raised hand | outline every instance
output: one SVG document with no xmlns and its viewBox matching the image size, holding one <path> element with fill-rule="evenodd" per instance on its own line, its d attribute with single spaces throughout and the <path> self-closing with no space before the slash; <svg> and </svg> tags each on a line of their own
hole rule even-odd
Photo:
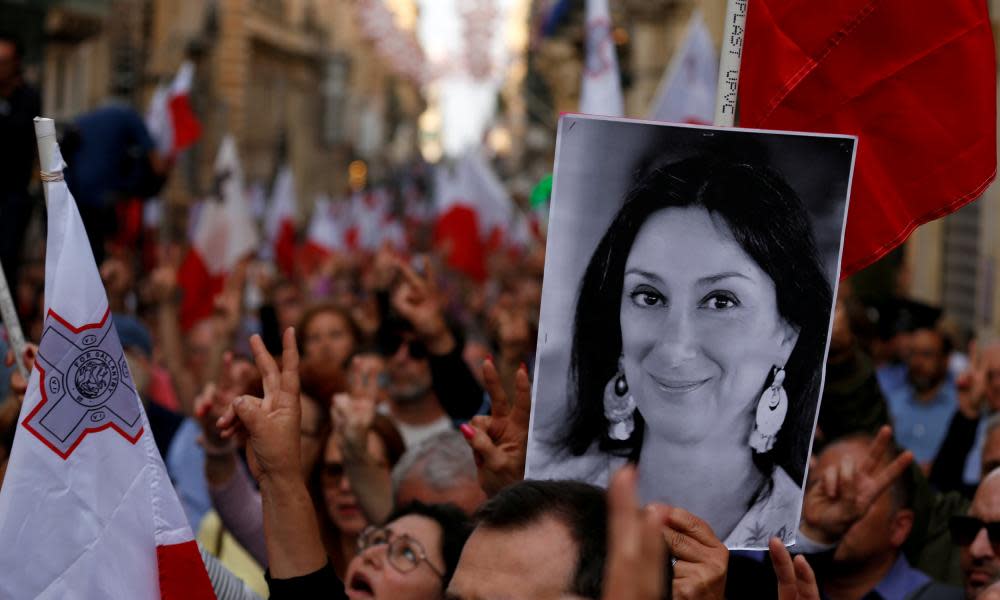
<svg viewBox="0 0 1000 600">
<path fill-rule="evenodd" d="M 605 566 L 604 587 L 602 596 L 603 600 L 661 600 L 665 587 L 666 548 L 657 512 L 640 510 L 636 499 L 636 474 L 633 466 L 625 466 L 613 475 L 608 490 L 608 554 Z"/>
<path fill-rule="evenodd" d="M 481 486 L 490 498 L 506 485 L 522 480 L 524 475 L 531 404 L 531 386 L 525 365 L 520 366 L 515 376 L 515 389 L 513 405 L 509 402 L 494 364 L 490 359 L 483 362 L 482 370 L 485 387 L 491 399 L 491 416 L 475 416 L 469 423 L 461 426 L 462 433 L 474 451 Z"/>
<path fill-rule="evenodd" d="M 969 367 L 956 379 L 956 386 L 958 394 L 958 409 L 967 419 L 979 419 L 986 395 L 987 379 L 987 371 L 983 360 L 977 351 L 976 341 L 971 341 L 969 348 Z"/>
<path fill-rule="evenodd" d="M 793 560 L 789 552 L 780 539 L 772 538 L 769 542 L 769 546 L 772 563 L 777 578 L 778 592 L 778 600 L 821 600 L 815 576 L 809 564 L 803 556 L 798 556 Z"/>
<path fill-rule="evenodd" d="M 394 309 L 411 323 L 415 331 L 430 351 L 437 355 L 447 354 L 454 348 L 455 342 L 445 320 L 441 299 L 434 284 L 434 277 L 428 260 L 426 276 L 422 277 L 403 261 L 397 259 L 397 268 L 403 280 L 396 286 L 391 295 L 391 302 Z"/>
<path fill-rule="evenodd" d="M 245 395 L 237 396 L 217 423 L 222 432 L 222 437 L 227 439 L 240 432 L 247 437 L 247 459 L 252 475 L 260 482 L 266 479 L 301 479 L 300 435 L 301 419 L 301 408 L 299 396 L 298 353 L 293 327 L 284 332 L 282 343 L 283 347 L 282 362 L 280 369 L 258 335 L 252 336 L 250 342 L 256 365 L 261 374 L 264 393 L 262 398 Z"/>
<path fill-rule="evenodd" d="M 382 360 L 374 356 L 356 356 L 351 363 L 348 385 L 349 393 L 335 394 L 331 409 L 334 428 L 339 433 L 343 449 L 354 455 L 363 455 L 367 453 L 367 437 L 375 416 L 379 393 L 378 379 L 383 367 Z"/>
<path fill-rule="evenodd" d="M 728 549 L 715 535 L 711 528 L 706 522 L 684 509 L 657 504 L 651 504 L 649 509 L 657 514 L 666 541 L 669 554 L 678 560 L 673 568 L 672 599 L 714 599 L 723 600 L 728 566 Z"/>
<path fill-rule="evenodd" d="M 803 502 L 801 531 L 816 542 L 827 544 L 837 543 L 854 523 L 861 519 L 879 495 L 908 468 L 913 459 L 912 452 L 905 451 L 891 461 L 886 461 L 892 438 L 891 427 L 883 426 L 869 446 L 865 459 L 860 465 L 855 465 L 850 458 L 845 457 L 840 465 L 832 466 L 821 473 L 810 473 L 811 478 Z"/>
</svg>

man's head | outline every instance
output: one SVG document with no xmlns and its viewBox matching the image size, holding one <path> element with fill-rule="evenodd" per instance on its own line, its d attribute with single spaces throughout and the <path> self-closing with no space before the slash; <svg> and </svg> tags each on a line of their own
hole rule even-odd
<svg viewBox="0 0 1000 600">
<path fill-rule="evenodd" d="M 151 365 L 153 350 L 152 337 L 145 325 L 134 317 L 123 314 L 115 314 L 113 318 L 115 327 L 128 364 L 131 378 L 140 394 L 145 397 L 146 389 L 151 377 Z"/>
<path fill-rule="evenodd" d="M 954 519 L 952 525 L 952 537 L 954 542 L 960 546 L 960 562 L 964 578 L 966 595 L 970 600 L 977 598 L 982 591 L 1000 577 L 1000 540 L 991 540 L 986 527 L 974 522 L 966 521 L 963 527 L 957 527 Z M 977 490 L 967 515 L 984 524 L 1000 524 L 1000 471 L 994 470 L 984 478 Z"/>
<path fill-rule="evenodd" d="M 378 341 L 380 353 L 384 356 L 386 363 L 387 386 L 386 393 L 392 401 L 398 404 L 414 404 L 427 398 L 432 388 L 432 380 L 427 350 L 409 327 L 389 327 L 392 333 L 382 335 Z"/>
<path fill-rule="evenodd" d="M 16 80 L 20 75 L 21 71 L 21 63 L 23 52 L 23 46 L 19 39 L 11 34 L 0 32 L 0 86 L 4 86 L 9 84 Z"/>
<path fill-rule="evenodd" d="M 909 380 L 914 387 L 919 392 L 931 391 L 943 381 L 947 374 L 948 361 L 951 350 L 950 345 L 946 337 L 936 330 L 928 328 L 914 330 L 910 340 L 907 358 Z"/>
<path fill-rule="evenodd" d="M 564 481 L 524 481 L 506 488 L 483 505 L 476 514 L 477 526 L 465 546 L 446 596 L 450 600 L 493 600 L 503 598 L 530 598 L 540 600 L 555 600 L 569 594 L 592 599 L 600 598 L 606 550 L 607 503 L 604 490 L 583 483 Z"/>
<path fill-rule="evenodd" d="M 872 567 L 877 568 L 895 561 L 912 528 L 914 517 L 911 507 L 913 491 L 912 479 L 906 473 L 897 478 L 890 487 L 877 497 L 866 514 L 848 530 L 835 551 L 834 562 L 836 576 L 845 577 Z M 872 440 L 870 436 L 862 434 L 843 438 L 827 446 L 818 458 L 818 472 L 823 472 L 827 467 L 838 465 L 846 459 L 859 466 L 865 458 Z M 899 453 L 894 451 L 887 454 L 886 462 L 894 460 Z"/>
<path fill-rule="evenodd" d="M 430 438 L 405 453 L 393 471 L 393 481 L 397 506 L 403 506 L 415 501 L 431 504 L 454 504 L 470 515 L 487 499 L 478 482 L 477 470 L 471 450 L 460 434 L 454 431 L 445 431 Z"/>
</svg>

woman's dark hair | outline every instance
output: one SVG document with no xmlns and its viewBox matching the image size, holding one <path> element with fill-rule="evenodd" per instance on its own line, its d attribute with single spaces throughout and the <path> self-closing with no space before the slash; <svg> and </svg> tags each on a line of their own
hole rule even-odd
<svg viewBox="0 0 1000 600">
<path fill-rule="evenodd" d="M 473 527 L 472 522 L 464 512 L 453 504 L 425 504 L 419 501 L 414 501 L 394 510 L 387 518 L 385 522 L 389 523 L 402 517 L 410 515 L 422 516 L 436 522 L 441 530 L 441 553 L 445 568 L 442 589 L 447 588 L 455 571 L 465 543 L 472 531 Z"/>
<path fill-rule="evenodd" d="M 563 441 L 573 454 L 582 455 L 595 440 L 603 450 L 638 458 L 645 423 L 636 411 L 636 430 L 630 439 L 619 443 L 607 437 L 608 422 L 603 413 L 603 392 L 608 381 L 616 374 L 621 351 L 620 306 L 626 261 L 638 232 L 650 215 L 668 207 L 700 207 L 725 221 L 739 245 L 775 283 L 778 313 L 799 331 L 797 343 L 786 365 L 785 389 L 789 399 L 788 413 L 773 450 L 766 454 L 754 454 L 755 463 L 767 475 L 778 464 L 795 480 L 801 482 L 813 425 L 833 294 L 819 260 L 808 215 L 794 190 L 771 168 L 742 160 L 694 157 L 656 168 L 640 179 L 627 194 L 624 203 L 592 255 L 584 276 L 575 315 L 570 372 L 570 389 L 575 391 L 575 403 Z"/>
</svg>

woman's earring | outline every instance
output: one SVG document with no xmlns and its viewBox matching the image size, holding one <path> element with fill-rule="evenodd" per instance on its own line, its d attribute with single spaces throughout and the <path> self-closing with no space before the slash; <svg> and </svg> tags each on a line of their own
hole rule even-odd
<svg viewBox="0 0 1000 600">
<path fill-rule="evenodd" d="M 604 405 L 604 414 L 609 423 L 608 430 L 608 437 L 617 441 L 625 441 L 632 435 L 635 425 L 633 416 L 636 406 L 634 398 L 630 393 L 623 369 L 620 364 L 618 371 L 605 386 L 603 399 Z"/>
<path fill-rule="evenodd" d="M 784 369 L 780 367 L 775 367 L 771 385 L 764 392 L 758 402 L 754 427 L 750 435 L 749 444 L 757 453 L 764 453 L 770 451 L 775 443 L 777 434 L 781 427 L 786 416 L 788 408 L 788 398 L 783 386 L 785 375 Z"/>
</svg>

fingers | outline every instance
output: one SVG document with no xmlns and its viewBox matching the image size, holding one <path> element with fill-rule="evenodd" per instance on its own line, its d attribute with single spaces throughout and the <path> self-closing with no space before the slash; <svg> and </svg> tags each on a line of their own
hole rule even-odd
<svg viewBox="0 0 1000 600">
<path fill-rule="evenodd" d="M 682 508 L 677 507 L 673 507 L 669 515 L 669 520 L 668 525 L 674 530 L 689 536 L 698 542 L 706 546 L 712 547 L 721 545 L 720 541 L 715 535 L 710 526 L 703 520 L 692 513 Z"/>
<path fill-rule="evenodd" d="M 232 386 L 233 380 L 232 376 L 233 354 L 230 350 L 223 353 L 223 361 L 218 383 L 220 388 L 226 390 L 230 390 Z"/>
<path fill-rule="evenodd" d="M 787 549 L 779 538 L 774 537 L 769 540 L 769 550 L 773 568 L 777 579 L 778 595 L 778 600 L 798 600 L 798 586 L 795 565 Z"/>
<path fill-rule="evenodd" d="M 495 470 L 502 466 L 503 462 L 503 454 L 490 438 L 485 431 L 477 427 L 474 427 L 468 424 L 464 424 L 460 428 L 464 438 L 472 449 L 482 460 L 482 464 L 488 469 Z"/>
<path fill-rule="evenodd" d="M 261 375 L 263 384 L 265 401 L 278 392 L 280 387 L 280 377 L 278 367 L 274 359 L 267 350 L 260 336 L 255 333 L 250 339 L 250 344 L 255 363 Z"/>
<path fill-rule="evenodd" d="M 500 380 L 499 374 L 493 361 L 488 358 L 482 362 L 482 372 L 484 385 L 491 401 L 491 415 L 494 417 L 500 417 L 506 415 L 510 409 L 507 397 Z"/>
<path fill-rule="evenodd" d="M 883 458 L 890 445 L 892 437 L 892 429 L 887 425 L 883 425 L 876 434 L 875 438 L 869 446 L 864 461 L 862 462 L 861 471 L 868 474 L 874 473 L 878 467 L 883 462 Z"/>
<path fill-rule="evenodd" d="M 294 328 L 290 327 L 285 330 L 283 338 L 283 345 L 281 375 L 281 394 L 278 399 L 280 404 L 299 407 L 299 377 L 298 373 L 299 365 L 299 357 Z"/>
<path fill-rule="evenodd" d="M 404 261 L 397 259 L 397 266 L 399 271 L 403 277 L 405 282 L 411 287 L 413 292 L 422 295 L 427 292 L 427 288 L 425 280 L 422 278 Z"/>
<path fill-rule="evenodd" d="M 872 498 L 875 498 L 908 469 L 914 458 L 912 452 L 906 451 L 898 456 L 888 465 L 879 472 L 873 479 L 873 493 Z"/>
<path fill-rule="evenodd" d="M 662 597 L 664 585 L 665 546 L 655 511 L 639 511 L 636 493 L 636 476 L 634 467 L 626 466 L 613 475 L 608 492 L 609 513 L 608 534 L 609 555 L 606 570 L 604 598 L 612 597 L 633 600 L 654 600 Z"/>
<path fill-rule="evenodd" d="M 239 421 L 247 430 L 251 434 L 257 431 L 264 409 L 263 400 L 247 395 L 241 395 L 234 400 L 231 407 Z"/>
<path fill-rule="evenodd" d="M 526 430 L 529 425 L 531 409 L 531 382 L 528 376 L 528 371 L 526 365 L 522 364 L 519 368 L 515 376 L 515 396 L 513 406 L 511 409 L 510 417 L 511 421 Z"/>
<path fill-rule="evenodd" d="M 813 571 L 804 556 L 799 555 L 794 558 L 794 564 L 798 595 L 798 600 L 820 600 L 820 596 L 816 579 Z"/>
<path fill-rule="evenodd" d="M 838 492 L 838 496 L 845 498 L 853 498 L 857 490 L 857 484 L 855 476 L 856 470 L 853 459 L 846 455 L 841 461 L 839 466 L 838 483 L 839 487 Z"/>
<path fill-rule="evenodd" d="M 821 480 L 822 490 L 825 496 L 832 499 L 838 497 L 838 471 L 836 466 L 830 466 L 823 471 Z"/>
</svg>

